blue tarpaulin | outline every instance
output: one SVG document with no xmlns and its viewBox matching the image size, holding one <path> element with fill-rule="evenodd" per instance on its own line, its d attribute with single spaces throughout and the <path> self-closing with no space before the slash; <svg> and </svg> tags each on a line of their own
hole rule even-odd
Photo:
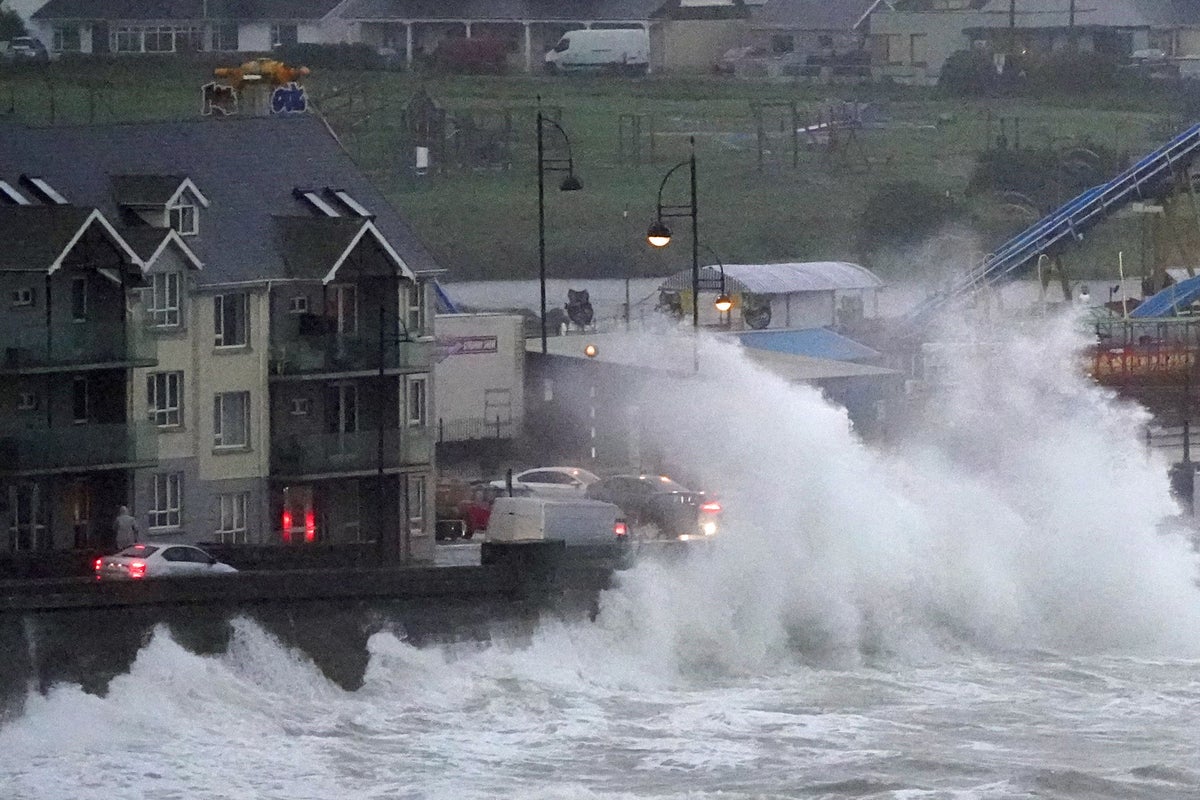
<svg viewBox="0 0 1200 800">
<path fill-rule="evenodd" d="M 1176 316 L 1181 312 L 1187 310 L 1193 302 L 1200 298 L 1200 275 L 1183 280 L 1170 286 L 1143 301 L 1139 306 L 1130 312 L 1129 316 L 1133 318 L 1156 318 Z"/>
<path fill-rule="evenodd" d="M 880 357 L 880 353 L 853 340 L 825 328 L 811 328 L 813 329 L 765 331 L 742 333 L 739 338 L 745 347 L 776 352 L 842 361 L 870 361 Z"/>
</svg>

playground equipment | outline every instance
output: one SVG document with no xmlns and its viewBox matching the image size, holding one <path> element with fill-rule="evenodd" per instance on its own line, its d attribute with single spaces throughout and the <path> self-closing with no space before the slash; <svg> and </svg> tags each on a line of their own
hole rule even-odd
<svg viewBox="0 0 1200 800">
<path fill-rule="evenodd" d="M 294 67 L 273 59 L 260 58 L 248 61 L 236 67 L 219 67 L 214 70 L 214 77 L 226 80 L 225 84 L 212 81 L 202 87 L 202 115 L 227 115 L 237 113 L 242 105 L 253 114 L 304 113 L 307 109 L 307 96 L 299 81 L 311 72 L 304 66 Z"/>
<path fill-rule="evenodd" d="M 918 323 L 954 301 L 999 282 L 1043 256 L 1056 261 L 1068 244 L 1082 240 L 1085 233 L 1117 212 L 1136 202 L 1166 204 L 1174 197 L 1174 207 L 1181 206 L 1180 199 L 1186 197 L 1193 212 L 1197 213 L 1192 166 L 1200 147 L 1200 125 L 1194 125 L 1108 182 L 1088 189 L 1002 245 L 976 268 L 959 278 L 944 292 L 925 301 L 909 314 L 908 322 Z"/>
</svg>

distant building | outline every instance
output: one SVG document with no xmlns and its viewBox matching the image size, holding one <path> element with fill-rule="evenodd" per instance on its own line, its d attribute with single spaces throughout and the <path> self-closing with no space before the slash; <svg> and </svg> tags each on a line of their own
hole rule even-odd
<svg viewBox="0 0 1200 800">
<path fill-rule="evenodd" d="M 101 540 L 121 504 L 130 506 L 148 538 L 279 544 L 380 542 L 381 552 L 416 560 L 432 558 L 432 486 L 434 474 L 432 260 L 397 213 L 369 183 L 317 118 L 303 117 L 49 128 L 0 127 L 0 271 L 4 359 L 0 366 L 0 518 L 9 533 L 0 550 L 63 549 Z"/>
<path fill-rule="evenodd" d="M 860 50 L 865 47 L 870 30 L 870 14 L 880 0 L 770 0 L 755 11 L 750 22 L 751 44 L 772 55 L 795 54 L 800 57 L 813 56 L 830 56 Z"/>
</svg>

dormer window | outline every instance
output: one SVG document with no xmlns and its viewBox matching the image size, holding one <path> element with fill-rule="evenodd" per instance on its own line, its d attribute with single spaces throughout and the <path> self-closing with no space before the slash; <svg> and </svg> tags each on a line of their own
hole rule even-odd
<svg viewBox="0 0 1200 800">
<path fill-rule="evenodd" d="M 170 207 L 169 212 L 169 226 L 183 236 L 193 236 L 198 234 L 198 208 L 194 205 L 182 203 Z"/>
</svg>

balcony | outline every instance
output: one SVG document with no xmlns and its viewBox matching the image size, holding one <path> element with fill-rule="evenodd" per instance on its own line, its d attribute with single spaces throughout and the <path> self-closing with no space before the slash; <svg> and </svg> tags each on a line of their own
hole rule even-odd
<svg viewBox="0 0 1200 800">
<path fill-rule="evenodd" d="M 128 368 L 154 366 L 157 362 L 156 341 L 147 331 L 139 315 L 131 321 L 92 321 L 57 325 L 48 336 L 46 327 L 33 327 L 16 331 L 5 345 L 0 363 L 0 374 L 25 374 L 46 373 L 67 370 Z"/>
<path fill-rule="evenodd" d="M 122 424 L 92 424 L 0 433 L 0 476 L 78 472 L 101 469 L 125 469 L 153 465 L 157 458 L 157 430 L 148 420 Z"/>
<path fill-rule="evenodd" d="M 334 374 L 377 373 L 381 365 L 380 343 L 377 336 L 302 336 L 283 341 L 272 338 L 270 373 L 272 380 L 322 376 Z M 384 372 L 394 374 L 400 371 L 426 369 L 432 365 L 434 341 L 389 341 L 383 346 L 382 359 Z"/>
<path fill-rule="evenodd" d="M 376 430 L 364 430 L 351 433 L 302 435 L 283 433 L 272 436 L 271 471 L 273 476 L 294 478 L 304 476 L 368 473 L 379 471 L 380 432 Z M 382 469 L 394 471 L 404 466 L 426 464 L 432 460 L 434 432 L 429 428 L 391 429 L 382 431 L 383 457 Z"/>
</svg>

